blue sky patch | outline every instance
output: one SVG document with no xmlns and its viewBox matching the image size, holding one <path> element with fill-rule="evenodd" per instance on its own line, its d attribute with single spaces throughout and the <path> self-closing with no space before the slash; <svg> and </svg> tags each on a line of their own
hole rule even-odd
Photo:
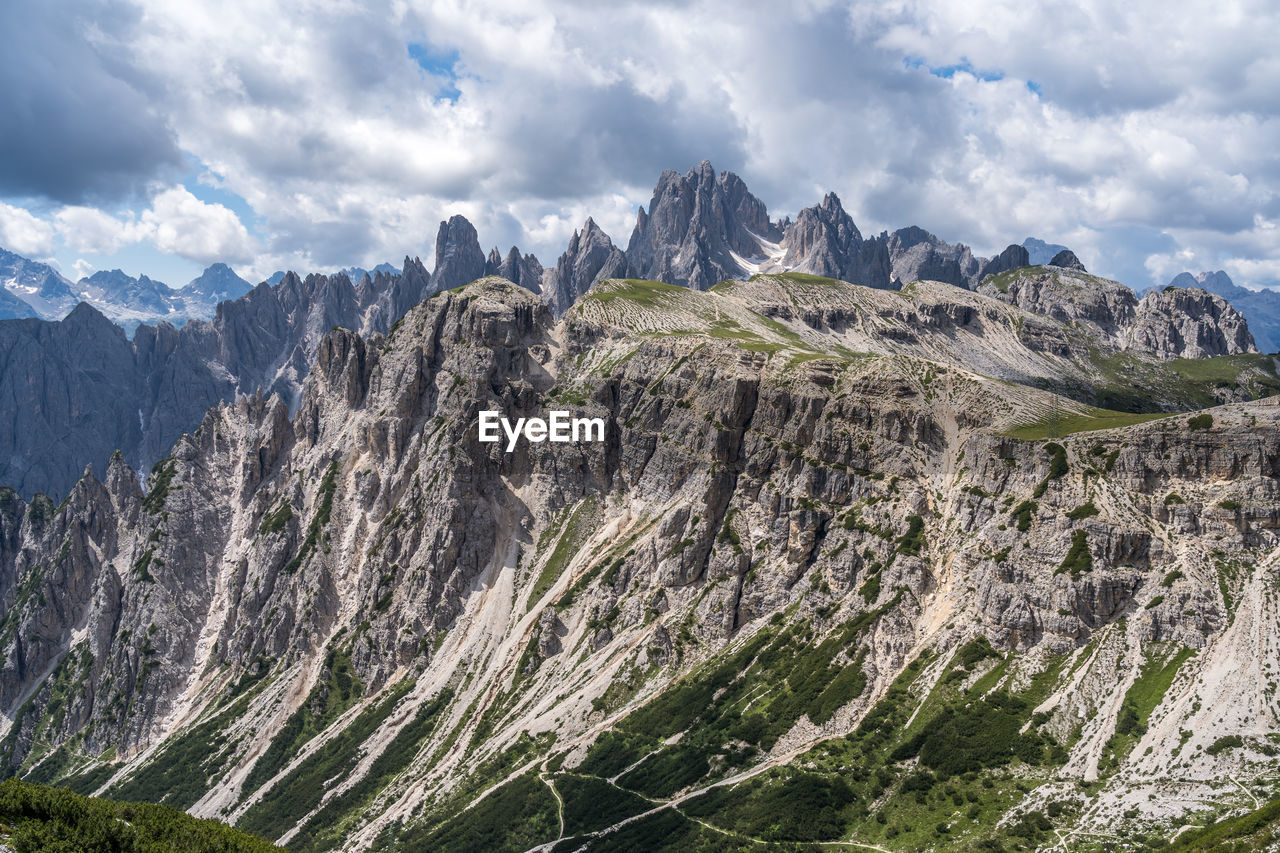
<svg viewBox="0 0 1280 853">
<path fill-rule="evenodd" d="M 928 65 L 923 59 L 910 57 L 902 59 L 904 66 L 908 68 L 922 68 L 932 75 L 944 79 L 951 79 L 959 70 L 970 74 L 978 79 L 988 82 L 1002 80 L 1005 75 L 1000 71 L 980 69 L 975 68 L 970 61 L 963 57 L 958 64 L 939 66 Z"/>
<path fill-rule="evenodd" d="M 438 99 L 456 102 L 461 94 L 456 85 L 458 78 L 455 67 L 459 59 L 458 51 L 454 49 L 443 51 L 421 43 L 411 42 L 407 47 L 409 57 L 427 74 L 441 82 L 440 88 L 436 95 Z"/>
</svg>

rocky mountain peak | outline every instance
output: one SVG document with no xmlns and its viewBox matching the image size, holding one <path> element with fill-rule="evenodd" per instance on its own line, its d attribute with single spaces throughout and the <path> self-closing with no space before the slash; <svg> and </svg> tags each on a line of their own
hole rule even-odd
<svg viewBox="0 0 1280 853">
<path fill-rule="evenodd" d="M 239 298 L 252 289 L 252 285 L 238 275 L 227 265 L 219 262 L 211 265 L 198 277 L 190 282 L 177 293 L 184 300 L 189 313 L 196 316 L 213 314 L 218 303 Z"/>
<path fill-rule="evenodd" d="M 1126 338 L 1134 346 L 1141 347 L 1163 358 L 1201 358 L 1257 352 L 1257 347 L 1244 316 L 1222 297 L 1197 287 L 1193 288 L 1171 288 L 1148 292 L 1139 303 L 1133 327 L 1126 332 Z"/>
<path fill-rule="evenodd" d="M 1064 267 L 1034 267 L 1014 269 L 985 279 L 977 291 L 1057 321 L 1087 328 L 1110 348 L 1144 353 L 1160 359 L 1201 358 L 1257 352 L 1245 318 L 1223 299 L 1198 288 L 1189 289 L 1173 288 L 1160 292 L 1152 291 L 1139 300 L 1132 290 L 1121 283 Z"/>
<path fill-rule="evenodd" d="M 79 301 L 73 291 L 71 283 L 50 266 L 37 262 L 0 248 L 0 283 L 9 297 L 0 303 L 0 318 L 23 317 L 37 315 L 47 319 L 56 319 L 65 316 Z"/>
<path fill-rule="evenodd" d="M 1029 253 L 1023 245 L 1011 244 L 1004 250 L 994 257 L 982 263 L 977 279 L 980 282 L 988 276 L 1023 267 L 1029 266 Z"/>
<path fill-rule="evenodd" d="M 949 244 L 919 226 L 908 226 L 890 234 L 887 247 L 891 262 L 891 277 L 899 286 L 918 280 L 940 281 L 962 287 L 971 287 L 977 283 L 981 269 L 979 260 L 974 257 L 970 249 L 962 243 Z"/>
<path fill-rule="evenodd" d="M 496 246 L 491 251 L 486 262 L 485 275 L 502 277 L 534 293 L 541 293 L 544 269 L 534 254 L 522 254 L 517 246 L 512 245 L 505 256 L 500 255 Z"/>
<path fill-rule="evenodd" d="M 480 246 L 476 229 L 463 215 L 455 215 L 440 223 L 436 242 L 434 279 L 438 289 L 447 290 L 469 283 L 485 274 L 485 256 Z"/>
<path fill-rule="evenodd" d="M 632 273 L 627 256 L 614 245 L 610 237 L 589 216 L 581 229 L 575 231 L 566 250 L 558 260 L 556 266 L 543 274 L 542 291 L 544 300 L 555 316 L 561 316 L 585 293 L 596 283 L 605 279 L 630 277 Z"/>
<path fill-rule="evenodd" d="M 122 330 L 100 311 L 88 302 L 80 302 L 61 322 L 62 328 L 77 334 L 100 334 L 124 338 Z"/>
<path fill-rule="evenodd" d="M 1027 249 L 1029 254 L 1030 265 L 1046 265 L 1056 254 L 1068 248 L 1060 244 L 1050 243 L 1035 237 L 1028 237 L 1022 243 L 1023 247 Z"/>
<path fill-rule="evenodd" d="M 1061 268 L 1077 270 L 1081 272 L 1088 272 L 1083 264 L 1073 252 L 1069 249 L 1063 249 L 1056 254 L 1049 260 L 1048 265 Z"/>
<path fill-rule="evenodd" d="M 762 241 L 778 241 L 782 236 L 776 225 L 769 220 L 766 206 L 748 190 L 741 178 L 731 172 L 716 173 L 709 161 L 704 160 L 684 175 L 671 170 L 663 171 L 646 212 L 641 208 L 626 253 L 629 264 L 637 276 L 705 290 L 723 279 L 741 275 L 745 272 L 744 261 L 766 255 Z"/>
<path fill-rule="evenodd" d="M 37 492 L 65 495 L 89 461 L 101 472 L 114 451 L 123 449 L 126 461 L 143 470 L 169 452 L 176 438 L 198 426 L 210 406 L 261 387 L 293 404 L 313 362 L 321 336 L 337 325 L 365 334 L 388 331 L 394 322 L 430 293 L 430 277 L 420 259 L 405 259 L 403 272 L 392 275 L 382 271 L 354 286 L 345 274 L 300 276 L 294 271 L 283 273 L 276 285 L 261 284 L 235 300 L 219 302 L 213 319 L 191 321 L 179 329 L 165 323 L 138 326 L 132 341 L 104 313 L 85 301 L 62 320 L 0 323 L 0 348 L 10 354 L 0 373 L 0 389 L 14 401 L 16 415 L 0 425 L 0 481 L 29 496 Z M 50 434 L 63 437 L 50 443 Z"/>
<path fill-rule="evenodd" d="M 1271 353 L 1280 350 L 1280 291 L 1269 289 L 1252 290 L 1236 285 L 1224 270 L 1202 272 L 1194 275 L 1189 272 L 1183 272 L 1174 277 L 1165 287 L 1200 288 L 1227 299 L 1246 319 L 1257 346 L 1261 351 Z"/>
<path fill-rule="evenodd" d="M 837 195 L 831 191 L 820 204 L 800 211 L 795 220 L 787 227 L 781 243 L 785 250 L 780 263 L 786 269 L 880 287 L 888 285 L 888 257 L 882 246 L 866 243 L 852 218 L 844 209 Z"/>
</svg>

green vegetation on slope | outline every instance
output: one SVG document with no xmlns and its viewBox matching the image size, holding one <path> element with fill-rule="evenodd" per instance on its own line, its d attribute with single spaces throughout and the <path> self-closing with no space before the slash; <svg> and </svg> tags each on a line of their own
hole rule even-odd
<svg viewBox="0 0 1280 853">
<path fill-rule="evenodd" d="M 445 690 L 423 704 L 409 723 L 405 725 L 372 763 L 364 776 L 341 793 L 329 799 L 324 805 L 291 840 L 291 849 L 300 852 L 339 849 L 349 823 L 360 818 L 365 808 L 415 757 L 422 744 L 435 730 L 440 721 L 440 713 L 447 708 L 453 697 L 452 690 Z"/>
<path fill-rule="evenodd" d="M 116 851 L 120 853 L 157 853 L 180 850 L 186 853 L 256 853 L 281 849 L 265 841 L 215 821 L 196 819 L 172 807 L 143 803 L 121 803 L 86 797 L 66 790 L 9 780 L 0 784 L 0 839 L 18 853 L 76 853 L 80 851 Z"/>
<path fill-rule="evenodd" d="M 588 293 L 585 299 L 592 299 L 606 304 L 615 300 L 627 300 L 643 306 L 655 306 L 663 296 L 677 296 L 690 293 L 687 288 L 661 282 L 636 279 L 613 280 L 608 286 L 594 289 Z"/>
<path fill-rule="evenodd" d="M 233 758 L 237 743 L 228 739 L 227 730 L 233 722 L 243 717 L 256 690 L 250 689 L 241 695 L 224 710 L 195 725 L 182 729 L 180 733 L 166 741 L 146 764 L 132 773 L 129 778 L 112 786 L 107 792 L 113 799 L 136 800 L 165 804 L 184 809 L 189 808 L 204 795 Z"/>
<path fill-rule="evenodd" d="M 500 853 L 521 851 L 556 838 L 558 824 L 556 799 L 546 784 L 534 774 L 526 774 L 505 784 L 469 809 L 463 811 L 442 825 L 428 831 L 410 831 L 399 837 L 397 849 L 431 851 L 435 853 L 469 853 L 482 850 L 488 853 Z"/>
<path fill-rule="evenodd" d="M 325 531 L 329 521 L 337 484 L 338 466 L 335 460 L 328 467 L 319 487 L 317 498 L 317 507 L 307 530 L 307 535 L 296 556 L 285 566 L 284 571 L 290 573 L 299 569 L 308 557 L 317 547 L 325 545 L 327 538 Z"/>
<path fill-rule="evenodd" d="M 529 607 L 533 606 L 557 580 L 597 525 L 599 518 L 599 500 L 593 496 L 582 500 L 568 513 L 558 530 L 559 535 L 552 551 L 534 584 L 529 597 Z M 547 535 L 553 535 L 549 530 L 539 540 L 538 553 L 542 553 Z"/>
<path fill-rule="evenodd" d="M 1088 407 L 1084 413 L 1062 412 L 1011 428 L 1004 433 L 1010 437 L 1025 440 L 1040 440 L 1063 437 L 1076 433 L 1125 427 L 1169 416 L 1169 413 L 1131 413 Z"/>
<path fill-rule="evenodd" d="M 237 825 L 257 834 L 278 838 L 319 804 L 327 789 L 325 784 L 337 777 L 346 777 L 360 757 L 359 747 L 379 728 L 412 686 L 407 680 L 393 689 L 381 699 L 368 707 L 345 728 L 324 743 L 271 788 L 237 821 Z"/>
<path fill-rule="evenodd" d="M 1170 845 L 1164 849 L 1170 853 L 1252 853 L 1256 851 L 1271 849 L 1280 841 L 1280 798 L 1247 814 L 1217 822 L 1205 828 L 1189 830 L 1181 835 Z"/>
<path fill-rule="evenodd" d="M 1200 359 L 1176 359 L 1168 361 L 1153 361 L 1128 353 L 1112 353 L 1107 355 L 1095 354 L 1092 360 L 1101 377 L 1093 390 L 1096 404 L 1106 408 L 1130 412 L 1186 411 L 1207 408 L 1223 402 L 1221 395 L 1228 393 L 1255 399 L 1280 394 L 1280 371 L 1275 357 L 1261 354 L 1248 354 Z"/>
<path fill-rule="evenodd" d="M 603 829 L 626 818 L 646 811 L 653 807 L 652 803 L 631 792 L 598 778 L 573 774 L 564 774 L 556 778 L 554 783 L 563 801 L 565 835 L 571 836 Z"/>
<path fill-rule="evenodd" d="M 349 654 L 346 650 L 329 650 L 322 676 L 301 706 L 294 712 L 251 769 L 242 786 L 242 797 L 247 797 L 276 774 L 310 739 L 323 730 L 361 697 L 364 688 L 352 671 Z"/>
</svg>

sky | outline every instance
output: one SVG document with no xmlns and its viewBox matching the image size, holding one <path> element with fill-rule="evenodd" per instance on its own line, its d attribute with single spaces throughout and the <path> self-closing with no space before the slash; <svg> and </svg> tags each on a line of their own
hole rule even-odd
<svg viewBox="0 0 1280 853">
<path fill-rule="evenodd" d="M 518 245 L 550 266 L 589 215 L 623 246 L 662 169 L 685 171 L 703 159 L 739 174 L 779 219 L 836 192 L 865 235 L 915 224 L 987 256 L 1029 236 L 1070 246 L 1091 270 L 1142 289 L 1181 272 L 1225 269 L 1239 285 L 1280 287 L 1280 46 L 1280 5 L 1273 2 L 914 0 L 773 3 L 714 0 L 636 3 L 295 0 L 111 0 L 5 0 L 0 9 L 0 214 L 0 247 L 55 264 L 69 278 L 115 267 L 180 286 L 218 260 L 256 282 L 278 269 L 324 271 L 420 256 L 431 266 L 439 221 L 459 212 L 475 223 L 484 247 Z"/>
</svg>

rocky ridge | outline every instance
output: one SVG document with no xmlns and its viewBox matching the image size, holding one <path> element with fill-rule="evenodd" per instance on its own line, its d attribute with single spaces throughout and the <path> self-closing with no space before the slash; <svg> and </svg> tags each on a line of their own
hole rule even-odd
<svg viewBox="0 0 1280 853">
<path fill-rule="evenodd" d="M 424 300 L 387 335 L 325 332 L 296 408 L 256 395 L 220 405 L 159 464 L 143 492 L 122 458 L 80 480 L 64 505 L 0 498 L 0 696 L 7 718 L 0 750 L 16 772 L 122 798 L 155 798 L 283 840 L 295 849 L 473 846 L 526 850 L 576 835 L 575 848 L 637 832 L 686 849 L 730 831 L 764 843 L 843 838 L 901 850 L 985 840 L 1039 843 L 1095 831 L 1137 834 L 1190 821 L 1189 802 L 1252 809 L 1235 779 L 1251 787 L 1275 770 L 1267 738 L 1280 712 L 1265 676 L 1277 641 L 1276 597 L 1266 578 L 1277 556 L 1278 409 L 1272 400 L 1236 402 L 1205 413 L 1115 419 L 1037 387 L 1036 367 L 1019 382 L 986 375 L 1025 362 L 1054 368 L 1076 360 L 1077 347 L 1116 348 L 1083 322 L 1034 313 L 1004 298 L 926 283 L 896 294 L 803 276 L 761 276 L 700 293 L 657 283 L 602 281 L 558 324 L 538 296 L 494 277 Z M 606 419 L 606 441 L 573 445 L 522 442 L 512 454 L 476 438 L 480 409 L 532 416 L 556 407 Z M 930 737 L 955 721 L 994 736 L 939 751 Z M 1151 370 L 1173 370 L 1158 348 L 1127 353 Z M 777 812 L 774 799 L 805 785 L 800 810 Z M 975 819 L 952 800 L 981 805 Z"/>
<path fill-rule="evenodd" d="M 1259 349 L 1265 352 L 1274 352 L 1280 350 L 1280 292 L 1273 290 L 1252 290 L 1236 285 L 1227 273 L 1220 270 L 1215 272 L 1203 272 L 1195 275 L 1185 272 L 1174 277 L 1166 287 L 1196 288 L 1205 290 L 1225 299 L 1245 317 Z"/>
<path fill-rule="evenodd" d="M 627 258 L 612 242 L 608 235 L 589 217 L 580 231 L 575 231 L 565 252 L 560 256 L 555 267 L 545 272 L 542 290 L 546 295 L 545 300 L 556 316 L 561 316 L 593 286 L 604 279 L 629 278 L 631 270 Z"/>
<path fill-rule="evenodd" d="M 684 175 L 668 169 L 659 179 L 647 209 L 641 206 L 626 252 L 617 252 L 608 236 L 590 222 L 584 233 L 600 255 L 611 257 L 606 269 L 592 268 L 589 277 L 568 270 L 546 278 L 542 292 L 559 317 L 596 281 L 611 277 L 635 277 L 705 290 L 721 281 L 764 273 L 799 272 L 834 278 L 876 288 L 892 289 L 920 280 L 940 281 L 971 290 L 986 277 L 1030 264 L 1026 248 L 1013 244 L 991 259 L 978 258 L 963 244 L 949 244 L 923 229 L 913 226 L 865 238 L 834 193 L 828 193 L 818 205 L 800 211 L 795 220 L 771 221 L 766 207 L 734 172 L 717 172 L 704 160 Z M 571 245 L 567 253 L 571 261 L 582 250 Z"/>
<path fill-rule="evenodd" d="M 132 465 L 145 470 L 167 453 L 177 436 L 199 424 L 210 405 L 261 389 L 294 404 L 322 335 L 336 325 L 364 332 L 385 331 L 429 291 L 430 277 L 420 261 L 407 259 L 402 272 L 393 276 L 382 273 L 354 284 L 344 275 L 300 277 L 290 272 L 275 287 L 262 284 L 236 300 L 220 303 L 212 320 L 190 322 L 179 329 L 167 323 L 139 326 L 131 340 L 100 312 L 83 302 L 61 321 L 23 320 L 0 324 L 0 349 L 7 355 L 0 369 L 0 400 L 11 415 L 0 428 L 0 480 L 29 498 L 38 492 L 64 496 L 89 462 L 102 471 L 118 449 Z"/>
<path fill-rule="evenodd" d="M 1063 322 L 1086 324 L 1094 335 L 1120 349 L 1144 351 L 1164 359 L 1200 358 L 1258 352 L 1244 317 L 1224 299 L 1201 289 L 1176 288 L 1149 292 L 1140 299 L 1129 288 L 1117 282 L 1088 275 L 1074 258 L 1062 259 L 1061 254 L 1054 260 L 1063 260 L 1068 266 L 1022 267 L 984 281 L 979 292 Z"/>
</svg>

